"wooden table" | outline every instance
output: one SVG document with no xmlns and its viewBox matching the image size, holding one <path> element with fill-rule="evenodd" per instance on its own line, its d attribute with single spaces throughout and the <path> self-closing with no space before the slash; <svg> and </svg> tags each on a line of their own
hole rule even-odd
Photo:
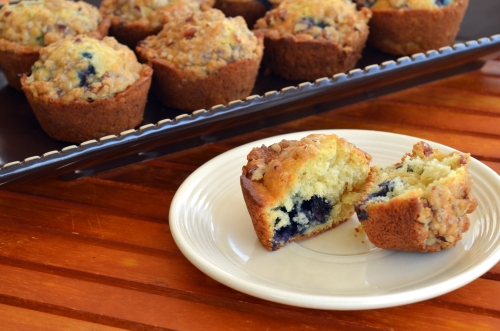
<svg viewBox="0 0 500 331">
<path fill-rule="evenodd" d="M 468 152 L 500 174 L 500 59 L 490 62 L 484 69 L 296 121 L 79 180 L 69 182 L 51 178 L 5 187 L 0 190 L 0 329 L 41 330 L 112 330 L 123 329 L 146 330 L 274 330 L 278 329 L 295 330 L 422 330 L 427 329 L 452 330 L 500 330 L 500 263 L 473 282 L 451 293 L 426 301 L 394 308 L 363 311 L 325 311 L 293 307 L 264 301 L 233 290 L 213 280 L 194 267 L 181 253 L 174 243 L 169 227 L 168 213 L 172 197 L 183 180 L 198 167 L 215 156 L 242 144 L 262 138 L 295 131 L 342 128 L 380 130 L 416 136 L 441 143 Z"/>
</svg>

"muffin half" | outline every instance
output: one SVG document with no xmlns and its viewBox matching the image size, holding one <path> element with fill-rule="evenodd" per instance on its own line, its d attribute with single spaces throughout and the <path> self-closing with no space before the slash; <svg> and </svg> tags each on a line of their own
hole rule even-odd
<svg viewBox="0 0 500 331">
<path fill-rule="evenodd" d="M 243 194 L 258 239 L 266 249 L 275 251 L 290 242 L 305 239 L 337 226 L 350 218 L 354 213 L 354 206 L 364 189 L 365 183 L 370 171 L 369 164 L 371 157 L 345 140 L 333 135 L 322 135 L 312 134 L 298 141 L 284 140 L 275 144 L 253 149 L 247 156 L 248 163 L 243 167 L 240 181 Z"/>
<path fill-rule="evenodd" d="M 105 37 L 102 41 L 81 35 L 70 38 L 65 38 L 40 50 L 40 59 L 34 64 L 30 73 L 21 78 L 22 88 L 43 130 L 54 139 L 78 143 L 131 129 L 140 124 L 142 120 L 153 71 L 149 66 L 140 64 L 135 55 L 128 47 L 120 44 L 112 37 Z"/>
<path fill-rule="evenodd" d="M 445 155 L 422 141 L 414 145 L 412 153 L 405 155 L 400 163 L 384 167 L 378 166 L 372 167 L 370 186 L 356 207 L 357 216 L 370 241 L 378 247 L 387 249 L 426 252 L 435 252 L 455 246 L 468 229 L 470 224 L 467 214 L 475 210 L 477 202 L 471 192 L 473 182 L 467 166 L 470 162 L 470 154 L 455 152 Z"/>
</svg>

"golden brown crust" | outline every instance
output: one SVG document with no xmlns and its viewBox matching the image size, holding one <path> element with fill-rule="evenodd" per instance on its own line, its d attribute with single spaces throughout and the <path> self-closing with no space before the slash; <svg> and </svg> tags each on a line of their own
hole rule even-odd
<svg viewBox="0 0 500 331">
<path fill-rule="evenodd" d="M 154 68 L 153 86 L 153 90 L 162 103 L 169 107 L 190 111 L 194 111 L 200 109 L 207 109 L 219 104 L 226 104 L 232 101 L 245 98 L 250 95 L 255 82 L 262 57 L 263 49 L 263 45 L 262 36 L 258 35 L 259 46 L 259 50 L 255 55 L 253 59 L 233 62 L 213 73 L 205 77 L 200 77 L 193 73 L 180 70 L 170 65 L 164 60 L 157 58 L 147 58 L 147 50 L 142 47 L 140 43 L 137 47 L 136 51 L 141 62 L 149 63 Z"/>
<path fill-rule="evenodd" d="M 5 75 L 9 84 L 20 91 L 21 89 L 21 84 L 20 79 L 23 74 L 30 72 L 32 65 L 39 59 L 39 52 L 42 47 L 38 46 L 31 46 L 21 45 L 17 43 L 0 38 L 0 67 Z M 103 19 L 99 25 L 97 31 L 93 32 L 89 35 L 95 38 L 100 39 L 104 38 L 107 34 L 111 24 L 108 19 Z"/>
<path fill-rule="evenodd" d="M 305 80 L 312 81 L 319 78 L 326 77 L 330 77 L 338 73 L 344 73 L 354 68 L 357 62 L 361 57 L 361 53 L 365 45 L 366 39 L 368 36 L 368 30 L 360 36 L 359 43 L 350 47 L 344 47 L 326 41 L 316 40 L 299 41 L 295 37 L 275 38 L 265 37 L 265 52 L 263 61 L 263 65 L 268 68 L 273 72 L 289 80 Z"/>
<path fill-rule="evenodd" d="M 427 233 L 424 228 L 424 225 L 417 220 L 423 204 L 417 196 L 409 199 L 401 199 L 395 198 L 391 200 L 386 204 L 379 205 L 376 209 L 372 208 L 368 212 L 370 216 L 368 220 L 362 222 L 363 229 L 367 234 L 371 243 L 380 248 L 389 249 L 411 251 L 440 251 L 439 245 L 427 247 L 425 241 L 427 237 Z"/>
<path fill-rule="evenodd" d="M 245 20 L 249 28 L 252 29 L 258 19 L 264 16 L 267 10 L 267 8 L 261 3 L 257 1 L 240 2 L 226 1 L 216 1 L 215 8 L 220 9 L 225 15 L 229 17 L 242 16 Z"/>
<path fill-rule="evenodd" d="M 372 9 L 373 15 L 369 23 L 370 29 L 370 34 L 368 40 L 368 44 L 382 51 L 393 54 L 400 55 L 409 55 L 430 50 L 435 50 L 445 46 L 450 46 L 454 42 L 468 5 L 468 0 L 457 0 L 456 2 L 448 6 L 438 9 L 431 10 L 421 9 L 404 10 L 392 9 Z"/>
<path fill-rule="evenodd" d="M 269 228 L 265 214 L 265 210 L 267 203 L 262 198 L 268 196 L 261 193 L 261 188 L 244 175 L 240 175 L 240 182 L 243 195 L 254 229 L 259 240 L 264 247 L 269 250 L 273 250 L 272 237 L 273 232 Z"/>
<path fill-rule="evenodd" d="M 24 86 L 26 75 L 21 78 L 21 84 L 28 100 L 42 128 L 48 135 L 57 140 L 79 143 L 92 139 L 97 139 L 107 135 L 118 134 L 123 131 L 134 128 L 142 122 L 147 96 L 151 83 L 153 71 L 149 66 L 144 65 L 140 73 L 141 77 L 123 92 L 117 94 L 114 98 L 97 100 L 91 103 L 84 101 L 65 102 L 58 100 L 37 98 L 29 88 Z"/>
</svg>

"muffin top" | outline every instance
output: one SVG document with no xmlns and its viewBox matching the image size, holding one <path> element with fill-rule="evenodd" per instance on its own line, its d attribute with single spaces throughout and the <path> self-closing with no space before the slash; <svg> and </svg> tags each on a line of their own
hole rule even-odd
<svg viewBox="0 0 500 331">
<path fill-rule="evenodd" d="M 24 45 L 35 46 L 46 46 L 62 38 L 79 34 L 86 34 L 97 30 L 98 26 L 102 19 L 98 9 L 90 4 L 81 1 L 77 2 L 62 0 L 35 0 L 31 1 L 21 1 L 16 4 L 5 4 L 0 10 L 0 38 Z"/>
<path fill-rule="evenodd" d="M 36 96 L 44 98 L 59 99 L 66 101 L 78 100 L 92 102 L 98 99 L 106 99 L 114 97 L 117 93 L 122 92 L 139 79 L 142 66 L 138 61 L 134 53 L 127 47 L 118 43 L 113 37 L 105 37 L 102 41 L 81 35 L 70 38 L 65 38 L 41 49 L 40 54 L 40 59 L 33 65 L 32 69 L 25 82 L 25 87 L 30 88 Z"/>
<path fill-rule="evenodd" d="M 374 9 L 422 9 L 435 9 L 444 7 L 452 4 L 455 0 L 376 0 L 372 1 L 371 8 Z"/>
<path fill-rule="evenodd" d="M 143 49 L 147 58 L 159 58 L 165 61 L 170 65 L 181 70 L 193 72 L 201 77 L 207 75 L 232 62 L 252 59 L 262 52 L 262 47 L 259 43 L 258 39 L 247 27 L 243 17 L 228 18 L 220 11 L 216 9 L 211 9 L 203 12 L 195 13 L 187 18 L 173 20 L 167 23 L 158 35 L 150 36 L 138 44 Z"/>
<path fill-rule="evenodd" d="M 110 15 L 119 17 L 125 21 L 141 21 L 146 25 L 155 28 L 161 27 L 165 23 L 176 17 L 189 15 L 190 13 L 199 11 L 208 6 L 213 6 L 214 0 L 104 0 L 101 5 L 100 10 L 105 15 Z"/>
<path fill-rule="evenodd" d="M 256 29 L 266 30 L 266 36 L 275 38 L 296 36 L 301 40 L 328 40 L 336 44 L 348 45 L 355 43 L 358 39 L 361 31 L 367 31 L 368 27 L 367 24 L 371 16 L 371 12 L 364 7 L 358 12 L 354 3 L 349 0 L 284 0 L 278 7 L 268 12 L 265 17 L 258 20 L 255 26 Z"/>
</svg>

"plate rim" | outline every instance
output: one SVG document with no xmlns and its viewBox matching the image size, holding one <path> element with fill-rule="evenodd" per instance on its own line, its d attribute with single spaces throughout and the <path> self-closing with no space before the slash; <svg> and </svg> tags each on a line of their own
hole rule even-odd
<svg viewBox="0 0 500 331">
<path fill-rule="evenodd" d="M 401 292 L 388 294 L 376 294 L 379 303 L 372 300 L 359 305 L 359 295 L 324 295 L 300 293 L 295 293 L 296 299 L 290 299 L 289 292 L 283 289 L 273 289 L 271 294 L 262 294 L 269 291 L 269 287 L 239 278 L 205 260 L 194 251 L 183 238 L 180 231 L 179 222 L 172 222 L 175 218 L 175 208 L 182 199 L 183 193 L 190 188 L 191 181 L 207 167 L 221 159 L 237 149 L 241 150 L 272 141 L 276 141 L 300 135 L 304 136 L 315 133 L 336 134 L 340 137 L 345 133 L 381 134 L 408 139 L 425 141 L 435 148 L 444 148 L 452 150 L 456 149 L 437 142 L 409 135 L 375 130 L 341 129 L 318 130 L 300 131 L 277 135 L 257 140 L 237 146 L 207 161 L 187 177 L 175 193 L 170 206 L 169 215 L 169 222 L 173 239 L 183 255 L 198 269 L 215 280 L 235 290 L 261 299 L 283 304 L 305 308 L 335 310 L 362 310 L 394 307 L 426 300 L 448 293 L 466 285 L 479 277 L 500 261 L 500 245 L 493 249 L 487 257 L 470 268 L 441 282 L 419 288 Z M 489 167 L 475 158 L 470 158 L 490 176 L 495 176 L 500 183 L 500 176 Z M 344 301 L 340 304 L 335 302 Z M 447 286 L 443 287 L 444 282 Z"/>
</svg>

